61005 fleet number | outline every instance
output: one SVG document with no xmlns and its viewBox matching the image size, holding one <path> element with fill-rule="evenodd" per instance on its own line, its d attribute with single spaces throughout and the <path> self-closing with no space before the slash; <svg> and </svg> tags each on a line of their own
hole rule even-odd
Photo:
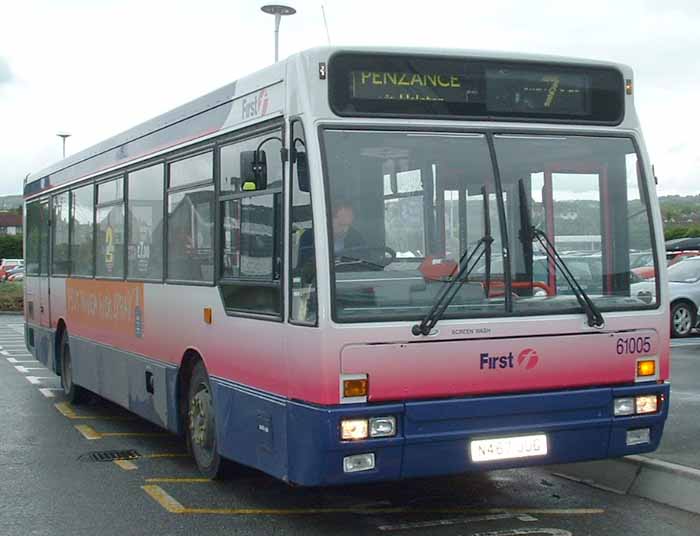
<svg viewBox="0 0 700 536">
<path fill-rule="evenodd" d="M 640 354 L 648 354 L 651 350 L 651 336 L 639 336 L 637 337 L 621 337 L 617 339 L 616 348 L 617 355 Z"/>
</svg>

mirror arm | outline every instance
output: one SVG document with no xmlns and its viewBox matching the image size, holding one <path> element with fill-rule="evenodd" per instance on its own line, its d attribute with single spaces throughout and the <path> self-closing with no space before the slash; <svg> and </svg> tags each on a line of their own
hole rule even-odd
<svg viewBox="0 0 700 536">
<path fill-rule="evenodd" d="M 276 140 L 280 142 L 283 146 L 283 141 L 280 137 L 276 136 L 272 136 L 261 141 L 256 150 L 257 154 L 261 149 L 264 144 L 272 140 Z"/>
<path fill-rule="evenodd" d="M 298 143 L 300 143 L 304 148 L 305 150 L 306 146 L 305 143 L 303 139 L 297 137 L 292 140 L 291 145 L 291 159 L 292 163 L 296 163 L 297 160 L 296 155 L 297 154 L 296 145 Z"/>
</svg>

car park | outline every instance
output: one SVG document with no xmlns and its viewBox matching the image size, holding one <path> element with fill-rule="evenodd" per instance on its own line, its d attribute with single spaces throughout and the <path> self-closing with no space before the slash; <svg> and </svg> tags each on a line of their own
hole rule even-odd
<svg viewBox="0 0 700 536">
<path fill-rule="evenodd" d="M 668 240 L 665 243 L 665 248 L 667 252 L 674 252 L 678 251 L 691 250 L 700 251 L 700 237 L 689 237 L 687 238 L 683 238 Z"/>
<path fill-rule="evenodd" d="M 673 337 L 686 337 L 692 334 L 693 330 L 698 325 L 698 310 L 700 306 L 700 256 L 694 256 L 677 263 L 668 268 L 669 290 L 671 309 L 671 333 Z M 652 292 L 655 284 L 654 280 L 648 280 L 633 285 L 633 294 L 640 299 Z"/>
<path fill-rule="evenodd" d="M 7 277 L 8 273 L 10 270 L 19 266 L 24 266 L 24 259 L 15 259 L 5 258 L 0 261 L 0 281 L 4 281 Z"/>
<path fill-rule="evenodd" d="M 682 262 L 678 262 L 668 268 L 668 279 L 669 301 L 671 305 L 671 337 L 687 337 L 692 335 L 694 329 L 698 327 L 700 303 L 700 256 L 686 257 Z M 656 283 L 655 279 L 645 279 L 641 281 L 633 283 L 631 290 L 633 296 L 643 301 L 647 301 L 653 294 Z"/>
<path fill-rule="evenodd" d="M 652 279 L 656 277 L 656 274 L 652 256 L 648 259 L 644 256 L 633 258 L 631 256 L 631 269 L 633 273 L 643 279 Z M 700 256 L 700 251 L 690 250 L 675 250 L 666 252 L 666 258 L 667 266 L 669 267 L 688 258 L 693 257 Z"/>
<path fill-rule="evenodd" d="M 698 309 L 700 305 L 700 257 L 689 258 L 670 267 L 668 271 L 669 277 L 669 288 L 671 308 L 671 331 L 673 337 L 685 337 L 691 334 L 692 330 L 696 327 L 698 319 Z"/>
<path fill-rule="evenodd" d="M 20 281 L 24 279 L 25 271 L 24 266 L 18 266 L 8 271 L 6 279 L 9 283 L 10 282 Z"/>
</svg>

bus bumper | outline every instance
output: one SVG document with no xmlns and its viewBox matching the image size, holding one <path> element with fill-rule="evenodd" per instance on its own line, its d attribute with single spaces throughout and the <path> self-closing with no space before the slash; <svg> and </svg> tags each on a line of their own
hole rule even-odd
<svg viewBox="0 0 700 536">
<path fill-rule="evenodd" d="M 539 393 L 406 402 L 402 403 L 323 407 L 291 402 L 287 408 L 288 480 L 300 485 L 334 485 L 440 475 L 602 459 L 654 451 L 658 446 L 668 412 L 670 384 L 638 384 L 633 386 L 599 388 Z M 470 440 L 545 433 L 549 450 L 545 456 L 482 462 L 472 462 L 469 450 Z M 396 416 L 398 434 L 392 438 L 349 441 L 340 441 L 340 423 L 343 418 Z M 613 399 L 650 394 L 660 395 L 663 401 L 659 412 L 646 416 L 613 417 Z M 348 473 L 344 469 L 344 458 L 359 454 L 373 454 L 375 463 L 372 469 Z M 628 446 L 628 431 L 645 430 L 649 431 L 649 441 Z"/>
</svg>

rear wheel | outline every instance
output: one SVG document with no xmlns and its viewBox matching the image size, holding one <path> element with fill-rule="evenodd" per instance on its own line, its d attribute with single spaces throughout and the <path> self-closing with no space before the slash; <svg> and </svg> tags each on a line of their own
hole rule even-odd
<svg viewBox="0 0 700 536">
<path fill-rule="evenodd" d="M 695 322 L 695 312 L 692 306 L 686 302 L 678 302 L 672 306 L 671 313 L 671 329 L 673 337 L 686 337 L 690 335 Z"/>
<path fill-rule="evenodd" d="M 223 477 L 224 463 L 218 452 L 216 437 L 215 418 L 213 396 L 207 372 L 202 362 L 198 360 L 193 369 L 188 393 L 187 430 L 188 446 L 201 473 L 208 478 L 217 479 Z"/>
<path fill-rule="evenodd" d="M 73 377 L 73 367 L 68 334 L 65 330 L 61 338 L 60 353 L 61 375 L 61 382 L 65 396 L 71 404 L 78 404 L 85 400 L 86 396 L 86 391 L 74 382 Z"/>
</svg>

